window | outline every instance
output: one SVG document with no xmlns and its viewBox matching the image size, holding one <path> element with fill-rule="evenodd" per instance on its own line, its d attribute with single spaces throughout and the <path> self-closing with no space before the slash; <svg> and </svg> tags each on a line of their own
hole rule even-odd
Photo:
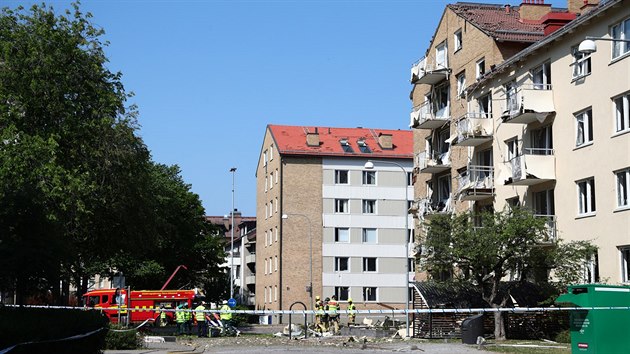
<svg viewBox="0 0 630 354">
<path fill-rule="evenodd" d="M 349 257 L 335 257 L 335 271 L 338 272 L 349 271 Z"/>
<path fill-rule="evenodd" d="M 349 287 L 335 287 L 335 294 L 338 301 L 347 301 L 349 297 Z"/>
<path fill-rule="evenodd" d="M 278 290 L 277 286 L 278 285 L 274 286 L 274 301 L 276 301 L 277 303 L 278 299 Z"/>
<path fill-rule="evenodd" d="M 364 139 L 360 139 L 357 141 L 357 145 L 358 145 L 361 152 L 364 153 L 372 153 L 371 149 L 369 147 Z"/>
<path fill-rule="evenodd" d="M 364 287 L 363 290 L 363 300 L 364 302 L 371 301 L 377 301 L 377 288 L 375 287 Z"/>
<path fill-rule="evenodd" d="M 267 151 L 266 149 L 263 153 L 264 162 L 264 166 L 267 166 Z"/>
<path fill-rule="evenodd" d="M 266 230 L 265 233 L 265 244 L 264 242 L 265 248 L 268 244 L 268 234 Z"/>
<path fill-rule="evenodd" d="M 630 277 L 630 246 L 622 246 L 624 247 L 619 247 L 621 258 L 621 281 L 624 282 L 629 282 L 630 280 L 629 275 Z"/>
<path fill-rule="evenodd" d="M 272 189 L 273 187 L 273 170 L 270 174 L 269 183 L 269 189 Z"/>
<path fill-rule="evenodd" d="M 276 225 L 275 230 L 275 242 L 278 242 L 278 228 Z M 270 232 L 270 244 L 271 242 L 271 230 Z"/>
<path fill-rule="evenodd" d="M 450 87 L 447 81 L 446 83 L 436 86 L 433 91 L 431 103 L 431 110 L 436 118 L 450 118 L 450 108 L 449 103 L 450 91 Z"/>
<path fill-rule="evenodd" d="M 630 206 L 629 201 L 630 179 L 630 168 L 624 170 L 616 172 L 617 207 L 626 207 Z"/>
<path fill-rule="evenodd" d="M 506 142 L 506 146 L 507 150 L 506 153 L 507 161 L 509 161 L 519 156 L 518 141 L 516 138 L 514 138 L 507 141 Z"/>
<path fill-rule="evenodd" d="M 454 51 L 457 51 L 462 48 L 462 30 L 460 29 L 454 33 Z"/>
<path fill-rule="evenodd" d="M 538 129 L 532 130 L 530 134 L 531 142 L 530 154 L 535 155 L 553 155 L 553 146 L 552 127 L 553 126 L 549 125 Z"/>
<path fill-rule="evenodd" d="M 584 215 L 593 213 L 596 211 L 595 200 L 595 189 L 594 178 L 591 178 L 576 182 L 578 189 L 578 215 Z"/>
<path fill-rule="evenodd" d="M 264 268 L 264 273 L 266 276 L 267 272 L 268 267 L 267 269 L 267 267 L 268 265 L 266 257 L 264 261 L 265 261 L 264 265 L 265 263 Z"/>
<path fill-rule="evenodd" d="M 269 216 L 273 216 L 273 201 L 272 199 L 269 203 Z"/>
<path fill-rule="evenodd" d="M 269 213 L 268 209 L 268 205 L 266 203 L 265 206 L 265 219 L 269 218 L 268 217 L 268 213 Z"/>
<path fill-rule="evenodd" d="M 377 270 L 377 258 L 373 257 L 366 257 L 364 258 L 363 259 L 363 272 L 376 272 Z"/>
<path fill-rule="evenodd" d="M 519 104 L 517 96 L 517 89 L 516 82 L 512 81 L 507 83 L 504 87 L 506 100 L 506 112 L 509 112 L 511 114 L 515 112 L 518 112 L 519 108 Z"/>
<path fill-rule="evenodd" d="M 407 243 L 411 243 L 415 242 L 415 229 L 412 228 L 407 230 Z"/>
<path fill-rule="evenodd" d="M 278 199 L 276 196 L 275 201 L 275 211 L 277 214 L 279 206 Z"/>
<path fill-rule="evenodd" d="M 362 203 L 362 212 L 365 214 L 372 214 L 376 213 L 376 200 L 363 200 Z"/>
<path fill-rule="evenodd" d="M 630 40 L 630 18 L 629 18 L 611 27 L 611 37 L 614 39 Z M 630 52 L 630 42 L 612 41 L 612 59 L 617 58 L 629 52 Z"/>
<path fill-rule="evenodd" d="M 484 75 L 485 73 L 485 58 L 482 58 L 476 62 L 476 78 L 478 79 Z"/>
<path fill-rule="evenodd" d="M 586 259 L 583 267 L 584 271 L 584 275 L 583 280 L 586 283 L 595 283 L 600 281 L 599 272 L 599 267 L 598 265 L 599 261 L 597 252 L 596 252 Z"/>
<path fill-rule="evenodd" d="M 275 182 L 277 185 L 279 176 L 278 170 L 277 168 L 275 171 Z"/>
<path fill-rule="evenodd" d="M 479 113 L 482 118 L 491 118 L 492 110 L 492 106 L 491 104 L 492 102 L 490 93 L 481 97 L 477 100 L 477 102 L 479 109 Z"/>
<path fill-rule="evenodd" d="M 437 204 L 435 210 L 441 212 L 448 211 L 449 204 L 449 200 L 451 196 L 451 175 L 446 175 L 438 178 L 438 195 Z"/>
<path fill-rule="evenodd" d="M 415 264 L 415 258 L 408 258 L 408 268 L 410 273 L 416 272 L 415 271 L 416 262 Z"/>
<path fill-rule="evenodd" d="M 539 215 L 555 215 L 555 209 L 554 190 L 552 189 L 536 192 L 533 193 L 533 208 L 534 214 Z"/>
<path fill-rule="evenodd" d="M 269 161 L 272 161 L 273 159 L 273 145 L 271 145 L 269 149 Z"/>
<path fill-rule="evenodd" d="M 413 186 L 413 173 L 411 172 L 407 172 L 407 186 Z"/>
<path fill-rule="evenodd" d="M 274 258 L 274 271 L 276 271 L 277 273 L 278 269 L 278 258 L 276 255 Z"/>
<path fill-rule="evenodd" d="M 341 139 L 340 142 L 342 148 L 344 152 L 352 153 L 354 152 L 347 139 Z"/>
<path fill-rule="evenodd" d="M 267 303 L 267 287 L 264 287 L 264 303 Z"/>
<path fill-rule="evenodd" d="M 376 171 L 363 171 L 362 182 L 365 185 L 375 185 L 376 183 Z"/>
<path fill-rule="evenodd" d="M 372 228 L 364 228 L 362 231 L 362 242 L 365 243 L 376 244 L 377 242 L 377 234 L 376 229 Z"/>
<path fill-rule="evenodd" d="M 348 199 L 335 199 L 335 213 L 347 213 L 349 212 L 348 205 Z"/>
<path fill-rule="evenodd" d="M 520 206 L 520 203 L 518 195 L 517 197 L 511 197 L 513 198 L 506 199 L 506 203 L 509 207 L 512 210 Z"/>
<path fill-rule="evenodd" d="M 570 50 L 572 50 L 572 55 L 574 60 L 572 64 L 573 68 L 573 73 L 572 77 L 574 81 L 575 80 L 585 77 L 591 73 L 591 58 L 590 54 L 579 52 L 578 47 L 574 47 Z"/>
<path fill-rule="evenodd" d="M 593 139 L 593 134 L 592 111 L 590 108 L 575 115 L 576 123 L 576 147 L 579 147 L 588 144 L 592 143 Z"/>
<path fill-rule="evenodd" d="M 349 171 L 347 170 L 335 170 L 335 184 L 348 184 L 348 175 Z"/>
<path fill-rule="evenodd" d="M 466 83 L 465 75 L 464 71 L 456 76 L 457 84 L 457 97 L 460 98 L 464 96 L 465 87 Z"/>
<path fill-rule="evenodd" d="M 269 289 L 269 301 L 271 304 L 272 300 L 272 288 L 271 286 L 267 289 Z"/>
<path fill-rule="evenodd" d="M 335 228 L 335 242 L 345 242 L 345 243 L 349 242 L 349 229 L 347 228 Z"/>
<path fill-rule="evenodd" d="M 614 102 L 615 122 L 616 132 L 630 131 L 630 94 L 627 93 L 623 95 L 612 100 Z"/>
<path fill-rule="evenodd" d="M 267 192 L 268 190 L 268 176 L 265 176 L 265 184 L 264 191 Z"/>
<path fill-rule="evenodd" d="M 439 44 L 436 48 L 436 69 L 441 69 L 446 68 L 448 67 L 447 58 L 447 48 L 446 41 Z"/>
<path fill-rule="evenodd" d="M 273 260 L 271 256 L 269 259 L 268 265 L 269 263 L 269 274 L 272 274 L 273 272 Z"/>
<path fill-rule="evenodd" d="M 533 85 L 534 89 L 541 90 L 547 90 L 551 89 L 551 69 L 550 62 L 546 62 L 541 65 L 533 69 L 531 73 Z"/>
</svg>

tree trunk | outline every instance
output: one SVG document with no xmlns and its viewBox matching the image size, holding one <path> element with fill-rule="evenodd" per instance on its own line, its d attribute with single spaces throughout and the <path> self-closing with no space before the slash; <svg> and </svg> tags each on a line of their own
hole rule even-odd
<svg viewBox="0 0 630 354">
<path fill-rule="evenodd" d="M 498 312 L 494 312 L 495 331 L 494 332 L 495 340 L 498 341 L 502 341 L 506 340 L 504 321 L 503 314 L 504 313 L 496 311 Z"/>
</svg>

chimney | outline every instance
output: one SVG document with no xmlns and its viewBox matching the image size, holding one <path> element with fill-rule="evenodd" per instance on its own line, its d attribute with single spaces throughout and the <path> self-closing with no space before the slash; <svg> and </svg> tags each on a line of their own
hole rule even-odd
<svg viewBox="0 0 630 354">
<path fill-rule="evenodd" d="M 570 22 L 576 18 L 576 14 L 568 12 L 551 12 L 542 18 L 541 21 L 544 27 L 544 35 L 546 36 L 554 32 Z"/>
<path fill-rule="evenodd" d="M 318 128 L 316 127 L 314 132 L 313 133 L 309 132 L 307 132 L 306 137 L 306 142 L 307 146 L 315 147 L 319 147 L 320 145 L 320 141 L 318 132 Z"/>
<path fill-rule="evenodd" d="M 519 15 L 521 20 L 530 21 L 537 21 L 546 15 L 551 12 L 551 4 L 545 4 L 543 0 L 523 0 L 522 4 L 519 7 Z"/>
<path fill-rule="evenodd" d="M 379 144 L 382 149 L 393 149 L 392 136 L 391 134 L 386 134 L 380 133 L 378 137 Z"/>
<path fill-rule="evenodd" d="M 583 14 L 588 12 L 594 7 L 598 6 L 600 0 L 568 0 L 567 4 L 568 10 L 571 13 L 579 14 Z"/>
<path fill-rule="evenodd" d="M 510 5 L 508 4 L 506 4 L 505 7 L 505 12 L 509 14 L 511 9 Z"/>
</svg>

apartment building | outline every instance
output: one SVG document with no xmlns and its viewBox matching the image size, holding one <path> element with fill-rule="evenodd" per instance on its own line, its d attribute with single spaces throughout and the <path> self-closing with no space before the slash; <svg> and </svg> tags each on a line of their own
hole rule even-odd
<svg viewBox="0 0 630 354">
<path fill-rule="evenodd" d="M 553 8 L 542 0 L 524 0 L 520 6 L 500 5 L 463 2 L 447 5 L 424 57 L 414 64 L 411 70 L 411 82 L 413 86 L 410 97 L 413 105 L 410 124 L 414 135 L 415 167 L 416 182 L 414 187 L 418 215 L 422 220 L 438 213 L 459 212 L 473 208 L 480 210 L 491 207 L 493 203 L 493 193 L 492 138 L 495 128 L 492 118 L 492 102 L 489 96 L 480 97 L 476 111 L 471 111 L 465 93 L 465 88 L 481 79 L 506 59 L 543 38 L 575 18 L 576 14 L 564 9 Z M 477 181 L 472 190 L 467 189 L 465 193 L 454 194 L 472 181 Z"/>
<path fill-rule="evenodd" d="M 287 309 L 298 301 L 311 310 L 315 296 L 329 297 L 335 294 L 342 303 L 351 297 L 360 309 L 391 307 L 404 308 L 408 281 L 413 278 L 413 272 L 407 273 L 408 252 L 412 221 L 408 211 L 413 194 L 411 174 L 413 165 L 412 131 L 354 128 L 339 128 L 267 125 L 257 168 L 257 225 L 261 239 L 256 245 L 256 307 L 262 309 Z M 373 168 L 366 167 L 367 160 L 373 160 Z M 275 317 L 273 322 L 282 322 L 281 317 Z"/>
<path fill-rule="evenodd" d="M 599 248 L 597 254 L 585 262 L 583 282 L 626 283 L 630 282 L 630 119 L 630 0 L 610 0 L 599 3 L 569 2 L 569 7 L 582 14 L 575 20 L 507 60 L 467 89 L 469 116 L 490 112 L 486 121 L 493 123 L 489 142 L 471 148 L 469 158 L 473 159 L 485 148 L 490 150 L 487 162 L 477 171 L 488 170 L 494 187 L 487 199 L 496 211 L 510 205 L 524 205 L 547 220 L 552 237 L 559 237 L 566 241 L 577 240 L 590 240 Z M 485 203 L 480 199 L 471 199 L 480 192 L 474 190 L 488 178 L 478 173 L 459 186 L 458 196 L 473 203 Z M 587 36 L 597 38 L 583 43 Z M 488 110 L 486 102 L 491 102 L 493 107 Z"/>
<path fill-rule="evenodd" d="M 231 272 L 234 292 L 234 297 L 239 304 L 250 305 L 255 305 L 255 287 L 256 267 L 255 260 L 256 254 L 255 250 L 256 244 L 256 218 L 252 217 L 242 216 L 241 211 L 235 210 L 231 213 L 224 216 L 206 216 L 206 220 L 219 228 L 219 232 L 224 236 L 225 242 L 224 248 L 226 255 L 225 263 L 220 266 L 227 268 Z M 232 219 L 236 226 L 232 235 Z"/>
</svg>

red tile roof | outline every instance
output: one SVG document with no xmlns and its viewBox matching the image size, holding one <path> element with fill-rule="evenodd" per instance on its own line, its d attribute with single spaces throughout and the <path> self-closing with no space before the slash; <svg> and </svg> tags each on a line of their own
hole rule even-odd
<svg viewBox="0 0 630 354">
<path fill-rule="evenodd" d="M 535 21 L 526 21 L 521 19 L 519 13 L 519 8 L 516 6 L 511 6 L 506 12 L 506 5 L 473 3 L 460 2 L 446 6 L 461 17 L 470 22 L 488 35 L 498 40 L 516 42 L 535 42 L 545 37 L 544 25 Z M 566 12 L 566 9 L 560 9 L 552 8 L 551 12 Z"/>
<path fill-rule="evenodd" d="M 280 154 L 291 155 L 333 156 L 354 157 L 402 158 L 407 159 L 413 158 L 413 134 L 411 130 L 394 130 L 359 128 L 310 127 L 299 126 L 268 125 L 276 146 Z M 379 144 L 379 134 L 391 134 L 393 149 L 383 149 Z M 307 146 L 306 139 L 307 133 L 315 133 L 316 129 L 319 136 L 319 146 Z M 358 140 L 364 140 L 371 152 L 362 152 L 358 144 Z M 343 138 L 347 141 L 353 152 L 345 152 L 340 142 Z"/>
</svg>

